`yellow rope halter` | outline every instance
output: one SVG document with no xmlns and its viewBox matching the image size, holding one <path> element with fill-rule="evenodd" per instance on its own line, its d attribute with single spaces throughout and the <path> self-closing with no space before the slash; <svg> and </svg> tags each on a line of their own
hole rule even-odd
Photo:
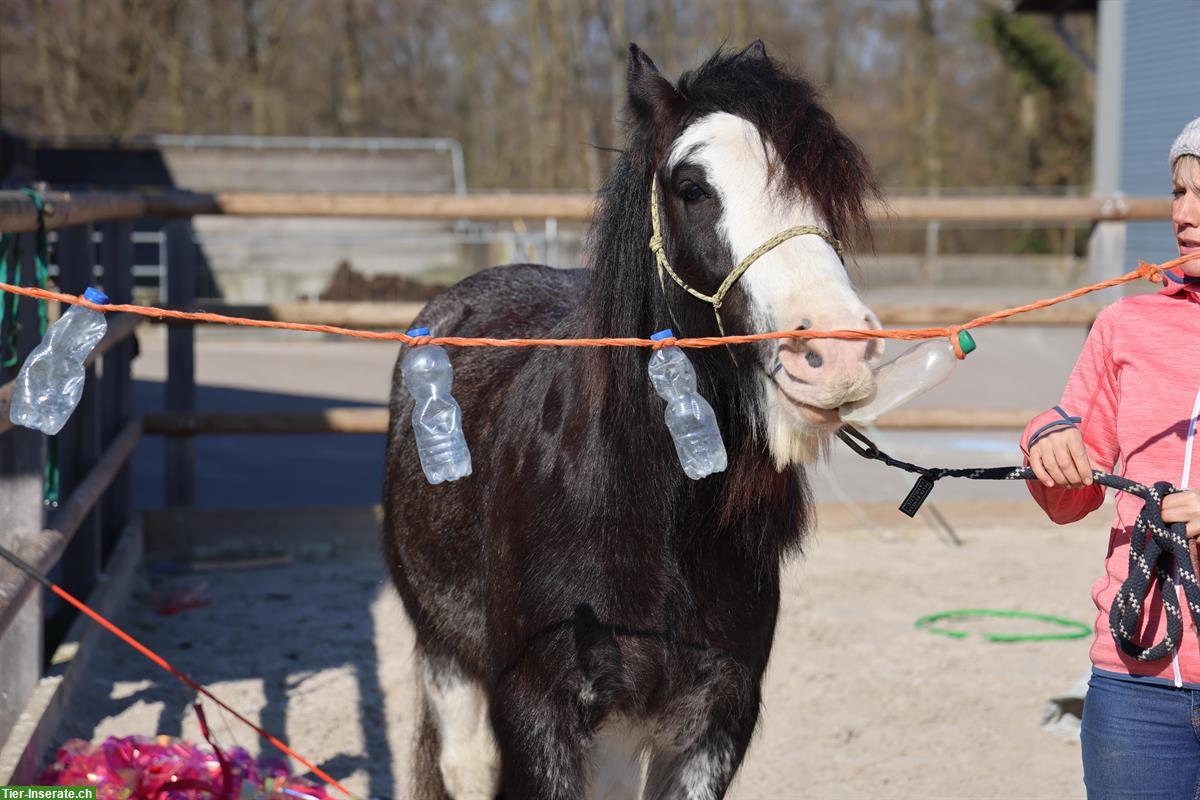
<svg viewBox="0 0 1200 800">
<path fill-rule="evenodd" d="M 726 336 L 719 311 L 725 296 L 736 282 L 758 258 L 789 239 L 802 235 L 817 235 L 827 242 L 841 258 L 843 246 L 830 232 L 821 227 L 808 225 L 791 227 L 770 238 L 741 260 L 727 276 L 713 295 L 706 295 L 687 285 L 671 266 L 665 252 L 661 228 L 658 198 L 657 175 L 652 180 L 650 207 L 652 230 L 649 246 L 655 257 L 659 279 L 665 295 L 664 270 L 682 288 L 691 295 L 712 305 L 721 336 Z"/>
</svg>

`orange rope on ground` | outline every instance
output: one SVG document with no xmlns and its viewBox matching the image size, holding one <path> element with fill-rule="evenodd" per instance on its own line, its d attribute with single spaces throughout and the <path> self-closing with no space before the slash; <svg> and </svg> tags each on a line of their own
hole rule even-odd
<svg viewBox="0 0 1200 800">
<path fill-rule="evenodd" d="M 324 325 L 244 318 L 204 312 L 189 312 L 126 304 L 97 305 L 78 296 L 29 287 L 0 283 L 0 290 L 25 296 L 83 306 L 102 312 L 126 312 L 154 318 L 323 333 L 372 340 L 397 341 L 411 345 L 435 344 L 466 347 L 646 347 L 656 349 L 669 346 L 685 348 L 705 348 L 770 340 L 827 338 L 851 340 L 872 339 L 916 340 L 949 337 L 959 357 L 963 356 L 958 340 L 958 332 L 987 325 L 1009 317 L 1047 307 L 1091 293 L 1141 279 L 1162 283 L 1162 273 L 1199 258 L 1199 252 L 1158 264 L 1140 263 L 1137 269 L 1118 277 L 1080 288 L 1059 296 L 981 316 L 960 325 L 914 329 L 884 330 L 841 330 L 829 331 L 795 330 L 731 336 L 663 339 L 658 341 L 643 338 L 515 339 L 413 336 L 395 331 L 369 331 Z"/>
<path fill-rule="evenodd" d="M 335 787 L 349 797 L 357 797 L 327 773 L 295 752 L 283 742 L 247 718 L 204 687 L 137 640 L 96 611 L 57 585 L 47 581 L 50 590 L 158 666 L 198 693 L 203 695 L 230 713 L 280 750 L 296 760 L 329 785 Z"/>
</svg>

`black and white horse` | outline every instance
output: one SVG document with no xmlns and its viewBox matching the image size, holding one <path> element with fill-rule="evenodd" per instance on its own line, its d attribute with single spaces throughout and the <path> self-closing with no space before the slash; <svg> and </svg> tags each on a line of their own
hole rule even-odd
<svg viewBox="0 0 1200 800">
<path fill-rule="evenodd" d="M 796 341 L 686 351 L 697 371 L 701 392 L 714 408 L 729 456 L 727 471 L 694 482 L 683 474 L 647 373 L 648 349 L 535 349 L 451 348 L 455 385 L 474 462 L 473 476 L 432 487 L 423 478 L 411 429 L 412 401 L 394 376 L 385 483 L 384 555 L 415 630 L 424 692 L 417 764 L 417 796 L 467 798 L 722 797 L 754 733 L 779 604 L 781 560 L 798 547 L 812 519 L 803 463 L 816 457 L 838 424 L 838 406 L 871 394 L 874 348 L 861 341 Z M 789 74 L 756 43 L 738 54 L 718 53 L 673 87 L 635 45 L 630 48 L 628 142 L 600 196 L 589 242 L 590 270 L 561 270 L 527 264 L 491 269 L 470 277 L 430 302 L 417 320 L 435 335 L 510 337 L 641 337 L 673 325 L 677 336 L 718 335 L 713 309 L 670 281 L 660 282 L 651 250 L 651 186 L 656 182 L 666 256 L 683 282 L 710 294 L 745 256 L 780 231 L 797 226 L 818 226 L 829 234 L 792 237 L 755 261 L 720 307 L 728 334 L 798 328 L 874 328 L 879 322 L 854 292 L 832 241 L 864 227 L 864 198 L 875 191 L 862 153 L 837 127 L 807 82 Z"/>
</svg>

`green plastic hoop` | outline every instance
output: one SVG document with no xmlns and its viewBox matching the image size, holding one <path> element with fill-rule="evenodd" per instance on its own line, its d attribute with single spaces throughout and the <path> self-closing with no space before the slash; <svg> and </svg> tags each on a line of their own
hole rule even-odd
<svg viewBox="0 0 1200 800">
<path fill-rule="evenodd" d="M 931 633 L 956 639 L 964 639 L 971 635 L 969 632 L 947 628 L 933 627 L 934 623 L 945 620 L 969 617 L 991 617 L 1028 619 L 1055 625 L 1070 629 L 1066 632 L 1037 634 L 1004 634 L 983 632 L 978 634 L 988 641 L 1004 643 L 1078 639 L 1092 635 L 1093 631 L 1089 625 L 1073 620 L 1052 615 L 1015 610 L 981 609 L 959 609 L 927 615 L 920 618 L 914 623 L 914 627 Z"/>
</svg>

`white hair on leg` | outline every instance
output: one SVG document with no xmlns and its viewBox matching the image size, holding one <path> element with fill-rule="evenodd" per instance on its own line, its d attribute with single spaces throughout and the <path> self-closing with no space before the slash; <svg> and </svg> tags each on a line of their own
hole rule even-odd
<svg viewBox="0 0 1200 800">
<path fill-rule="evenodd" d="M 479 684 L 452 670 L 435 670 L 426 660 L 422 672 L 424 689 L 429 700 L 440 741 L 439 768 L 446 791 L 456 800 L 492 800 L 498 792 L 500 783 L 500 755 L 489 717 L 487 696 Z"/>
<path fill-rule="evenodd" d="M 651 757 L 646 783 L 645 800 L 717 800 L 728 786 L 733 769 L 733 749 L 726 740 L 703 747 L 695 747 L 684 751 L 655 749 Z"/>
<path fill-rule="evenodd" d="M 732 766 L 732 754 L 726 746 L 697 752 L 686 759 L 681 768 L 680 777 L 686 800 L 717 800 L 723 789 L 727 784 Z"/>
</svg>

